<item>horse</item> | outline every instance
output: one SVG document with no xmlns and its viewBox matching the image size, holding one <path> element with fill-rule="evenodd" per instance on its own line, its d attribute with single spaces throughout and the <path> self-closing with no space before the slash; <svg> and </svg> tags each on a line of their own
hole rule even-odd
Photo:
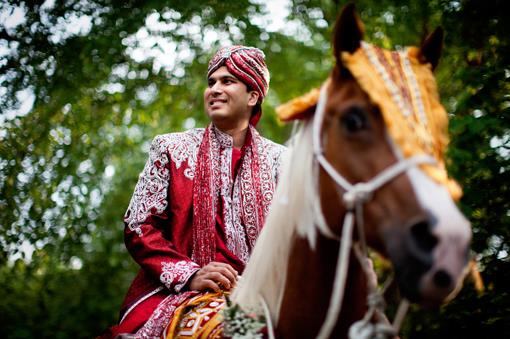
<svg viewBox="0 0 510 339">
<path fill-rule="evenodd" d="M 265 315 L 268 337 L 295 338 L 360 338 L 386 331 L 391 336 L 396 335 L 395 327 L 385 326 L 385 318 L 379 314 L 381 293 L 370 274 L 372 270 L 366 258 L 368 247 L 388 258 L 394 268 L 396 282 L 404 299 L 432 309 L 452 298 L 460 287 L 465 274 L 471 236 L 470 224 L 454 203 L 461 193 L 459 186 L 446 174 L 444 154 L 447 143 L 447 115 L 440 103 L 432 71 L 438 64 L 444 34 L 438 29 L 428 37 L 420 47 L 398 52 L 384 50 L 364 42 L 362 24 L 352 4 L 342 10 L 335 25 L 333 44 L 336 63 L 329 77 L 321 87 L 281 107 L 278 113 L 283 120 L 299 120 L 301 125 L 291 140 L 288 154 L 268 217 L 241 280 L 230 296 L 229 309 L 237 310 L 251 319 L 260 314 Z M 230 326 L 225 318 L 225 332 Z"/>
<path fill-rule="evenodd" d="M 454 297 L 465 275 L 471 235 L 470 225 L 454 203 L 461 195 L 459 186 L 445 173 L 444 154 L 447 143 L 447 115 L 440 103 L 432 71 L 438 65 L 444 33 L 439 27 L 419 47 L 400 52 L 389 52 L 363 42 L 363 27 L 353 5 L 347 5 L 338 17 L 334 31 L 334 55 L 336 63 L 327 81 L 318 89 L 281 107 L 279 113 L 284 120 L 302 119 L 302 127 L 296 135 L 268 218 L 243 276 L 243 282 L 233 294 L 232 301 L 247 309 L 260 308 L 261 298 L 267 304 L 268 316 L 281 338 L 345 338 L 352 324 L 364 317 L 368 310 L 367 297 L 373 288 L 363 256 L 367 246 L 389 259 L 394 267 L 396 282 L 403 297 L 428 308 L 433 308 Z M 353 223 L 357 223 L 357 232 L 353 232 Z"/>
</svg>

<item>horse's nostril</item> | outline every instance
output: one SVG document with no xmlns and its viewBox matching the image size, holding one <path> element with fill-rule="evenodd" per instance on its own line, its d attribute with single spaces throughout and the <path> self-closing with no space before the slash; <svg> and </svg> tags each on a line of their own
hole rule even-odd
<svg viewBox="0 0 510 339">
<path fill-rule="evenodd" d="M 419 249 L 427 253 L 432 251 L 437 244 L 439 240 L 431 232 L 431 226 L 428 221 L 424 220 L 415 224 L 411 227 L 411 234 L 414 241 Z"/>
<path fill-rule="evenodd" d="M 443 270 L 438 270 L 434 275 L 433 280 L 435 284 L 439 287 L 444 288 L 450 286 L 452 279 L 450 275 L 451 274 L 449 274 Z"/>
</svg>

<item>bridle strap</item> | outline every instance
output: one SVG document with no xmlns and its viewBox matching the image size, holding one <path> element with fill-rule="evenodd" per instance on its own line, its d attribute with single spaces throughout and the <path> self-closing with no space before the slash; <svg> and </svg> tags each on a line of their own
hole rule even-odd
<svg viewBox="0 0 510 339">
<path fill-rule="evenodd" d="M 338 187 L 337 191 L 347 210 L 343 224 L 337 261 L 335 277 L 327 315 L 317 337 L 319 339 L 329 338 L 339 316 L 344 296 L 348 265 L 352 241 L 352 233 L 355 221 L 358 226 L 358 233 L 362 255 L 357 257 L 366 275 L 370 274 L 363 259 L 367 260 L 367 250 L 363 224 L 363 204 L 367 202 L 375 191 L 409 169 L 421 164 L 436 164 L 435 159 L 427 155 L 420 155 L 402 159 L 385 169 L 369 181 L 360 183 L 352 184 L 339 173 L 324 156 L 321 139 L 321 131 L 325 113 L 325 107 L 327 100 L 327 83 L 324 83 L 321 90 L 313 121 L 313 132 L 312 136 L 314 155 L 318 163 L 326 172 Z M 328 227 L 319 223 L 317 226 L 323 235 L 330 238 L 338 239 L 337 235 Z M 395 332 L 395 326 L 381 324 L 374 324 L 380 328 L 379 334 L 397 333 L 400 324 Z M 368 297 L 374 299 L 382 298 L 381 293 L 375 288 L 369 288 L 370 292 Z M 370 319 L 369 313 L 373 314 L 377 306 L 371 307 L 364 318 Z M 403 316 L 395 321 L 401 323 Z"/>
</svg>

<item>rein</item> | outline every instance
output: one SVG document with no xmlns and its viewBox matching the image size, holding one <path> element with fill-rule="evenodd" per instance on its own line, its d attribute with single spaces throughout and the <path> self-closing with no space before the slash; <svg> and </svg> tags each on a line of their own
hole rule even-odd
<svg viewBox="0 0 510 339">
<path fill-rule="evenodd" d="M 329 337 L 335 325 L 341 310 L 345 288 L 349 258 L 352 242 L 352 234 L 355 223 L 357 227 L 359 242 L 354 247 L 357 257 L 369 282 L 371 269 L 367 264 L 368 256 L 363 224 L 363 205 L 370 200 L 375 191 L 409 169 L 421 164 L 435 164 L 435 160 L 431 156 L 423 155 L 414 156 L 406 159 L 402 159 L 382 171 L 369 181 L 353 184 L 347 181 L 331 164 L 324 156 L 321 139 L 321 130 L 324 117 L 327 98 L 327 83 L 322 86 L 314 117 L 312 134 L 314 156 L 318 163 L 337 185 L 337 191 L 347 210 L 343 223 L 341 239 L 324 223 L 318 223 L 317 227 L 327 237 L 340 241 L 335 277 L 328 311 L 324 322 L 317 337 L 319 339 L 324 339 Z M 383 291 L 378 291 L 376 287 L 369 283 L 369 292 L 367 298 L 369 309 L 362 320 L 354 323 L 349 330 L 349 338 L 371 338 L 381 334 L 393 336 L 397 335 L 408 306 L 408 301 L 404 299 L 399 306 L 394 322 L 391 326 L 384 321 L 380 321 L 374 325 L 370 323 L 371 316 L 378 310 L 382 311 L 384 307 Z M 321 213 L 321 209 L 316 209 Z"/>
</svg>

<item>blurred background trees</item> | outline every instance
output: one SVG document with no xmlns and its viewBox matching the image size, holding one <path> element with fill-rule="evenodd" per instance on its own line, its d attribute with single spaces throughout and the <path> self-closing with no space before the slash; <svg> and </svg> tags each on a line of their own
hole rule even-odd
<svg viewBox="0 0 510 339">
<path fill-rule="evenodd" d="M 274 107 L 321 84 L 332 65 L 330 34 L 337 13 L 344 1 L 311 0 L 273 1 L 250 0 L 224 1 L 120 1 L 104 0 L 56 1 L 3 1 L 0 5 L 0 288 L 0 338 L 91 338 L 116 321 L 120 303 L 137 269 L 124 248 L 122 237 L 122 218 L 144 163 L 150 140 L 157 134 L 206 125 L 201 102 L 209 56 L 221 45 L 243 43 L 264 49 L 272 73 L 271 86 L 260 127 L 263 134 L 282 143 L 289 136 L 289 127 L 276 122 Z M 432 1 L 362 0 L 355 1 L 366 28 L 366 40 L 385 47 L 416 45 L 439 24 L 446 30 L 444 56 L 436 73 L 444 105 L 451 116 L 451 145 L 448 155 L 451 174 L 465 187 L 461 207 L 473 223 L 472 253 L 480 267 L 486 290 L 477 293 L 469 279 L 456 299 L 436 312 L 412 309 L 402 332 L 402 338 L 447 338 L 490 337 L 510 332 L 509 186 L 510 132 L 510 70 L 509 21 L 505 17 L 504 0 L 436 0 Z"/>
</svg>

